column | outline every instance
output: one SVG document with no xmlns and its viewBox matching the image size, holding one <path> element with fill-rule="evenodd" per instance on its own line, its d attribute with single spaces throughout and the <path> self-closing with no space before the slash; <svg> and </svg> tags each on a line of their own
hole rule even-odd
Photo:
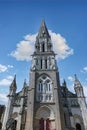
<svg viewBox="0 0 87 130">
<path fill-rule="evenodd" d="M 42 57 L 42 69 L 45 69 L 45 59 L 46 58 Z"/>
<path fill-rule="evenodd" d="M 48 66 L 50 66 L 49 63 L 49 56 L 47 59 L 47 69 L 51 68 Z"/>
</svg>

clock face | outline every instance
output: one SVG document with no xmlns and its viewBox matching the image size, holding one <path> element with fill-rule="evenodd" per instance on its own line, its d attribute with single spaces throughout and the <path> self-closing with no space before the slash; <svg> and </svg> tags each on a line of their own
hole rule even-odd
<svg viewBox="0 0 87 130">
<path fill-rule="evenodd" d="M 12 118 L 8 119 L 8 120 L 6 124 L 6 127 L 7 129 L 11 127 L 14 121 L 14 120 L 15 119 Z"/>
</svg>

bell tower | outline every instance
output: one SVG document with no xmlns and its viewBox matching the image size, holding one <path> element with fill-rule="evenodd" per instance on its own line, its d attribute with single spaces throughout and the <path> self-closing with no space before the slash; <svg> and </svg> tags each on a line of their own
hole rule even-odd
<svg viewBox="0 0 87 130">
<path fill-rule="evenodd" d="M 38 34 L 36 38 L 35 46 L 35 50 L 32 56 L 32 63 L 30 73 L 30 84 L 28 93 L 27 112 L 27 116 L 26 121 L 25 130 L 49 130 L 53 129 L 58 130 L 64 130 L 65 125 L 64 122 L 64 115 L 61 100 L 60 85 L 58 68 L 57 67 L 55 57 L 55 53 L 54 53 L 52 44 L 51 40 L 51 36 L 50 36 L 44 20 L 42 20 L 40 28 Z"/>
</svg>

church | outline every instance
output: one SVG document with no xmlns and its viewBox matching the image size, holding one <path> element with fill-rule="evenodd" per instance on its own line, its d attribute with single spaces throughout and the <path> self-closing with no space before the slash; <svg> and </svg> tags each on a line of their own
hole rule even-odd
<svg viewBox="0 0 87 130">
<path fill-rule="evenodd" d="M 14 78 L 9 88 L 8 101 L 4 117 L 3 123 L 2 130 L 87 130 L 87 106 L 83 90 L 83 87 L 80 82 L 77 76 L 75 74 L 74 87 L 75 93 L 69 92 L 65 79 L 61 86 L 60 83 L 60 79 L 59 74 L 58 67 L 56 62 L 55 53 L 53 50 L 53 44 L 51 40 L 51 38 L 44 20 L 42 20 L 39 31 L 36 37 L 35 45 L 35 49 L 32 55 L 32 62 L 30 72 L 29 86 L 27 85 L 26 80 L 25 80 L 22 88 L 20 92 L 16 92 L 17 88 L 16 81 L 16 76 L 14 76 Z"/>
</svg>

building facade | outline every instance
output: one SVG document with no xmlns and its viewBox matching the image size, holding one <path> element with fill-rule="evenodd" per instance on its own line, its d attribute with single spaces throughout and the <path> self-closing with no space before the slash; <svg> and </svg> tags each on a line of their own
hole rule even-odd
<svg viewBox="0 0 87 130">
<path fill-rule="evenodd" d="M 1 130 L 2 126 L 3 120 L 5 109 L 5 105 L 0 105 L 0 130 Z"/>
<path fill-rule="evenodd" d="M 61 86 L 60 84 L 60 80 L 59 73 L 55 57 L 55 54 L 53 50 L 53 46 L 51 40 L 51 36 L 50 36 L 44 20 L 43 19 L 38 33 L 38 34 L 36 38 L 35 46 L 35 50 L 33 54 L 32 55 L 32 61 L 30 73 L 30 80 L 29 87 L 26 83 L 26 79 L 24 82 L 22 90 L 20 92 L 16 93 L 16 88 L 17 90 L 16 83 L 16 76 L 15 76 L 11 85 L 10 85 L 8 98 L 8 102 L 4 118 L 2 130 L 87 130 L 87 105 L 86 103 L 82 85 L 81 84 L 76 75 L 75 76 L 75 80 L 74 84 L 75 94 L 69 91 L 66 84 L 66 80 Z"/>
</svg>

